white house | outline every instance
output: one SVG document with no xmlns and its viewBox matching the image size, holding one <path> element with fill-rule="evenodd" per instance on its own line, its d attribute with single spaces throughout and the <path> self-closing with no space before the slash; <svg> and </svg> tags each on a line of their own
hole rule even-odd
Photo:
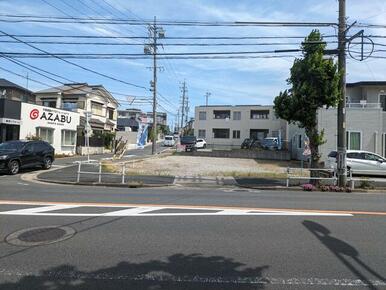
<svg viewBox="0 0 386 290">
<path fill-rule="evenodd" d="M 79 113 L 48 107 L 25 103 L 21 103 L 20 126 L 20 139 L 26 139 L 34 137 L 38 137 L 43 140 L 51 144 L 55 149 L 55 153 L 71 155 L 76 153 L 76 148 L 77 128 L 80 122 L 80 117 Z"/>
<path fill-rule="evenodd" d="M 208 144 L 214 147 L 224 148 L 229 147 L 239 147 L 245 138 L 263 139 L 268 136 L 277 136 L 281 135 L 282 140 L 285 142 L 287 138 L 288 126 L 287 122 L 276 117 L 272 106 L 248 105 L 226 105 L 222 106 L 197 106 L 195 109 L 194 135 L 200 138 L 205 138 Z"/>
</svg>

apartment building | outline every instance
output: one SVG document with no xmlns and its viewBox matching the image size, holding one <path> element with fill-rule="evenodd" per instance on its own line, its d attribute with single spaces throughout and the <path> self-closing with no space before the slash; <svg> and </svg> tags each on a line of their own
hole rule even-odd
<svg viewBox="0 0 386 290">
<path fill-rule="evenodd" d="M 364 150 L 376 153 L 386 157 L 386 81 L 362 81 L 364 82 L 347 83 L 346 127 L 347 149 L 352 150 Z M 321 161 L 325 161 L 330 151 L 337 150 L 337 108 L 331 108 L 327 109 L 323 108 L 318 110 L 318 131 L 324 130 L 326 143 L 320 146 L 319 150 L 321 154 Z M 292 145 L 291 154 L 292 152 L 292 158 L 299 159 L 305 158 L 302 155 L 304 148 L 304 139 L 306 138 L 303 130 L 292 124 L 289 129 L 289 134 Z"/>
<path fill-rule="evenodd" d="M 281 136 L 282 140 L 286 141 L 288 129 L 288 125 L 286 121 L 276 118 L 274 113 L 273 106 L 249 105 L 225 105 L 221 106 L 199 106 L 195 108 L 194 135 L 200 138 L 205 138 L 208 144 L 214 147 L 239 147 L 245 138 L 263 139 L 268 136 Z"/>
<path fill-rule="evenodd" d="M 117 108 L 119 104 L 117 100 L 101 85 L 90 85 L 86 83 L 72 83 L 61 86 L 47 89 L 35 92 L 37 104 L 45 106 L 80 113 L 80 124 L 78 128 L 78 133 L 83 132 L 86 124 L 86 112 L 89 112 L 89 123 L 94 133 L 95 132 L 114 132 L 117 127 Z"/>
</svg>

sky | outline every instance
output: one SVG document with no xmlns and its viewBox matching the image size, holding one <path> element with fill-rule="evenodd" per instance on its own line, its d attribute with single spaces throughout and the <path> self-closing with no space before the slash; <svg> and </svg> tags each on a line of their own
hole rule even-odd
<svg viewBox="0 0 386 290">
<path fill-rule="evenodd" d="M 97 18 L 126 18 L 140 20 L 149 20 L 155 17 L 161 21 L 214 21 L 227 22 L 240 21 L 337 22 L 338 14 L 338 1 L 334 0 L 241 0 L 237 1 L 227 0 L 186 0 L 140 0 L 0 0 L 0 19 L 9 19 L 3 14 L 22 15 Z M 159 60 L 158 83 L 160 111 L 167 111 L 170 126 L 174 123 L 181 99 L 181 83 L 185 81 L 188 90 L 190 117 L 194 117 L 194 106 L 205 105 L 205 93 L 210 91 L 209 105 L 223 104 L 230 105 L 261 104 L 270 105 L 279 92 L 287 88 L 286 80 L 295 57 L 298 53 L 288 53 L 288 57 L 276 58 L 234 59 L 220 59 Z M 95 60 L 91 59 L 69 59 L 73 62 L 127 83 L 109 79 L 81 69 L 55 58 L 35 59 L 22 58 L 22 61 L 76 82 L 86 82 L 90 84 L 101 84 L 107 89 L 120 101 L 121 109 L 135 107 L 149 112 L 152 105 L 139 103 L 130 104 L 134 96 L 139 96 L 143 99 L 151 97 L 149 81 L 153 78 L 152 60 L 134 59 Z M 9 34 L 114 36 L 148 36 L 148 26 L 98 24 L 92 22 L 87 24 L 75 23 L 18 23 L 0 22 L 0 30 Z M 171 26 L 163 26 L 167 37 L 228 36 L 307 36 L 313 28 L 281 27 L 233 27 Z M 202 44 L 209 43 L 247 43 L 252 45 L 244 46 L 167 46 L 159 47 L 159 53 L 191 52 L 270 51 L 276 49 L 298 49 L 302 39 L 216 40 L 165 40 L 163 44 L 188 43 Z M 137 39 L 112 40 L 106 41 L 132 45 L 107 46 L 91 45 L 33 44 L 38 48 L 54 53 L 142 53 L 147 40 Z M 0 57 L 0 76 L 28 88 L 34 92 L 52 86 L 58 86 L 60 83 L 37 74 Z M 367 1 L 364 5 L 362 0 L 348 0 L 347 5 L 347 23 L 386 24 L 386 2 L 382 0 Z M 386 59 L 368 59 L 361 62 L 348 57 L 347 64 L 347 82 L 379 80 L 386 80 Z M 0 52 L 39 52 L 22 43 L 7 43 L 1 42 L 10 38 L 0 37 Z M 331 27 L 319 28 L 323 35 L 327 36 L 328 48 L 335 48 L 337 30 Z M 365 28 L 365 35 L 386 35 L 386 28 Z M 386 45 L 386 39 L 378 38 L 372 40 Z M 349 32 L 356 33 L 361 29 L 354 26 Z M 52 77 L 56 80 L 67 82 L 57 77 Z M 24 40 L 48 40 L 37 38 Z M 61 41 L 72 41 L 67 39 L 55 39 Z M 265 43 L 282 43 L 274 45 Z"/>
</svg>

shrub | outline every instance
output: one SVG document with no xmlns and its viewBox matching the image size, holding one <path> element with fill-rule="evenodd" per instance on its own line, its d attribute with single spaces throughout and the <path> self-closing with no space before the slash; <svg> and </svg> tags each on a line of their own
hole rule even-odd
<svg viewBox="0 0 386 290">
<path fill-rule="evenodd" d="M 316 189 L 314 185 L 312 184 L 306 184 L 302 185 L 303 190 L 306 191 L 314 191 Z"/>
</svg>

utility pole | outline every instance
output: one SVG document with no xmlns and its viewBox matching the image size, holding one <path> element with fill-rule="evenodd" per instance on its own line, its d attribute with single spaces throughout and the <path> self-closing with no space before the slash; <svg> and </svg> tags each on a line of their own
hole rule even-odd
<svg viewBox="0 0 386 290">
<path fill-rule="evenodd" d="M 181 87 L 182 93 L 182 99 L 181 116 L 181 127 L 180 127 L 182 130 L 183 126 L 185 111 L 185 105 L 186 89 L 186 83 L 184 79 L 183 86 Z"/>
<path fill-rule="evenodd" d="M 189 97 L 190 96 L 186 95 L 186 99 L 185 112 L 185 124 L 187 124 L 189 116 Z"/>
<path fill-rule="evenodd" d="M 157 40 L 159 38 L 164 38 L 165 36 L 164 30 L 156 25 L 156 17 L 154 17 L 154 21 L 153 25 L 150 25 L 148 29 L 149 31 L 149 37 L 152 42 L 144 46 L 144 54 L 153 54 L 153 79 L 150 83 L 151 89 L 149 90 L 153 92 L 153 106 L 152 111 L 153 119 L 152 132 L 151 136 L 152 140 L 152 155 L 156 154 L 157 129 L 157 115 L 156 111 L 157 107 L 157 68 L 158 70 L 157 63 L 157 51 L 158 47 Z"/>
<path fill-rule="evenodd" d="M 210 92 L 206 92 L 205 96 L 206 98 L 206 106 L 208 106 L 208 100 L 211 94 Z"/>
<path fill-rule="evenodd" d="M 347 180 L 346 155 L 346 87 L 346 54 L 345 50 L 346 46 L 346 5 L 345 0 L 339 0 L 339 20 L 338 43 L 338 66 L 341 73 L 340 86 L 340 99 L 338 104 L 337 121 L 338 136 L 337 139 L 337 169 L 338 185 L 345 188 Z"/>
</svg>

